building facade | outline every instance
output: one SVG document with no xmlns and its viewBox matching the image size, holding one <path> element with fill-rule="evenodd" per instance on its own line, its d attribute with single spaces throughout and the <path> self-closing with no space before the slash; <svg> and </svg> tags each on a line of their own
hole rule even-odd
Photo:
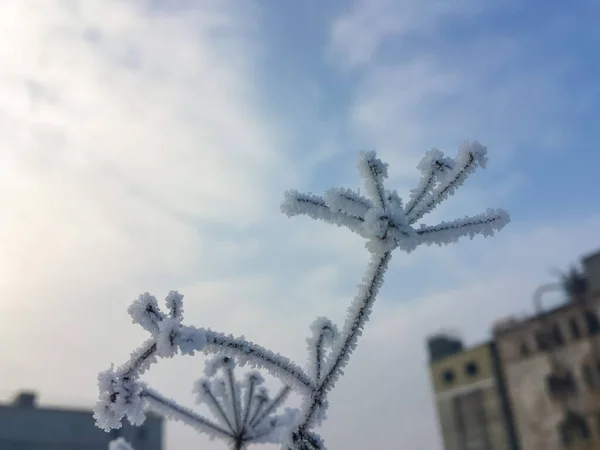
<svg viewBox="0 0 600 450">
<path fill-rule="evenodd" d="M 430 373 L 445 450 L 517 450 L 515 433 L 512 427 L 511 413 L 498 367 L 498 359 L 494 343 L 486 343 L 466 350 L 457 338 L 442 335 L 429 338 L 428 343 L 430 358 Z"/>
<path fill-rule="evenodd" d="M 95 426 L 95 422 L 91 411 L 80 410 L 36 407 L 35 394 L 25 392 L 18 395 L 12 403 L 0 405 L 0 450 L 107 450 L 110 441 L 120 436 L 124 437 L 137 450 L 162 450 L 163 418 L 149 414 L 143 425 L 138 428 L 125 423 L 121 429 L 107 433 Z"/>
<path fill-rule="evenodd" d="M 498 351 L 502 375 L 505 380 L 519 442 L 523 450 L 559 450 L 570 449 L 585 450 L 600 449 L 600 252 L 583 259 L 587 290 L 584 295 L 571 299 L 564 305 L 523 320 L 505 321 L 494 330 L 494 338 Z"/>
</svg>

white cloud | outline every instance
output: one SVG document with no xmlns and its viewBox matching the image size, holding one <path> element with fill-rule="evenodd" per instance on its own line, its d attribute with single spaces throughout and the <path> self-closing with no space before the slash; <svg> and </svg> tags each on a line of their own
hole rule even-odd
<svg viewBox="0 0 600 450">
<path fill-rule="evenodd" d="M 271 190 L 283 180 L 294 180 L 278 144 L 278 132 L 261 121 L 260 100 L 253 86 L 254 63 L 260 52 L 250 9 L 226 2 L 204 4 L 160 13 L 141 2 L 7 1 L 0 6 L 0 24 L 7 37 L 0 44 L 2 102 L 0 106 L 1 145 L 0 216 L 2 295 L 7 298 L 21 297 L 20 314 L 38 307 L 41 314 L 83 303 L 81 296 L 105 295 L 112 284 L 114 297 L 128 291 L 128 286 L 148 283 L 162 288 L 167 281 L 178 284 L 201 278 L 226 266 L 231 256 L 254 255 L 260 245 L 254 237 L 241 242 L 206 232 L 217 225 L 242 230 L 255 223 L 282 189 Z M 21 326 L 40 324 L 43 318 L 27 313 Z M 49 293 L 62 298 L 57 306 L 43 300 Z M 17 324 L 5 317 L 4 330 L 14 332 Z M 94 306 L 99 312 L 105 305 Z"/>
<path fill-rule="evenodd" d="M 377 55 L 378 50 L 386 40 L 393 38 L 404 38 L 414 33 L 421 34 L 427 34 L 449 16 L 474 15 L 480 8 L 476 3 L 466 0 L 450 3 L 440 0 L 418 2 L 407 0 L 355 0 L 351 7 L 333 22 L 331 29 L 331 38 L 329 53 L 332 58 L 348 68 L 370 64 Z M 400 40 L 398 45 L 403 45 Z"/>
<path fill-rule="evenodd" d="M 39 9 L 17 2 L 7 2 L 2 15 L 11 36 L 0 51 L 6 68 L 2 83 L 6 95 L 2 108 L 3 137 L 14 164 L 24 177 L 35 175 L 38 183 L 51 183 L 67 190 L 77 189 L 78 193 L 68 202 L 95 203 L 95 209 L 107 208 L 114 215 L 132 205 L 120 205 L 129 199 L 142 200 L 165 214 L 177 213 L 198 219 L 210 219 L 245 226 L 263 212 L 266 183 L 281 175 L 285 165 L 279 166 L 285 154 L 277 150 L 277 134 L 262 123 L 253 90 L 251 61 L 256 53 L 244 39 L 249 32 L 227 3 L 204 11 L 199 7 L 173 15 L 156 14 L 138 4 L 117 2 L 77 2 L 72 9 L 59 2 L 41 2 Z M 17 191 L 9 197 L 16 202 L 23 193 Z M 225 37 L 216 42 L 215 34 Z M 281 170 L 271 171 L 275 164 Z"/>
<path fill-rule="evenodd" d="M 494 14 L 521 10 L 518 4 L 485 5 L 468 1 L 454 2 L 367 1 L 357 0 L 331 23 L 328 56 L 334 55 L 334 66 L 357 82 L 348 116 L 348 125 L 359 144 L 379 149 L 382 156 L 392 164 L 392 175 L 408 176 L 422 152 L 434 146 L 452 154 L 456 145 L 465 139 L 477 139 L 490 147 L 496 165 L 512 162 L 517 151 L 546 152 L 571 146 L 576 139 L 569 121 L 573 115 L 564 116 L 565 110 L 584 115 L 590 98 L 595 92 L 595 86 L 581 85 L 575 92 L 568 84 L 575 70 L 572 56 L 563 51 L 559 54 L 548 53 L 547 38 L 565 33 L 563 16 L 549 14 L 537 35 L 518 28 L 491 26 L 485 33 L 477 31 L 493 21 Z"/>
</svg>

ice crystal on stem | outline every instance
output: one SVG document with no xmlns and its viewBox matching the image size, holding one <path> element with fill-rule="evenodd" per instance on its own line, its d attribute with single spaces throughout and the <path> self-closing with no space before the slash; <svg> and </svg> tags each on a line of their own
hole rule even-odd
<svg viewBox="0 0 600 450">
<path fill-rule="evenodd" d="M 95 410 L 96 424 L 105 429 L 118 428 L 125 415 L 135 425 L 144 419 L 142 407 L 148 405 L 157 411 L 194 426 L 200 431 L 228 440 L 234 448 L 243 448 L 248 442 L 280 442 L 285 450 L 324 450 L 324 442 L 312 429 L 326 417 L 327 397 L 347 364 L 368 319 L 394 249 L 410 252 L 422 244 L 443 245 L 457 241 L 461 237 L 478 235 L 490 236 L 510 222 L 508 214 L 502 209 L 489 209 L 481 214 L 434 225 L 416 224 L 458 189 L 470 174 L 487 163 L 486 148 L 477 142 L 464 142 L 455 159 L 447 158 L 436 148 L 427 153 L 417 168 L 422 172 L 422 178 L 405 206 L 397 192 L 384 187 L 388 166 L 376 157 L 375 152 L 362 153 L 357 166 L 365 184 L 366 197 L 344 187 L 331 189 L 322 196 L 287 191 L 281 208 L 288 216 L 305 215 L 347 228 L 365 239 L 371 259 L 356 295 L 349 306 L 347 318 L 341 331 L 326 318 L 318 318 L 311 327 L 312 335 L 307 341 L 310 356 L 307 373 L 288 359 L 243 339 L 205 329 L 182 325 L 182 296 L 176 292 L 169 293 L 166 300 L 168 313 L 162 313 L 154 296 L 144 293 L 128 308 L 132 319 L 150 333 L 150 339 L 134 352 L 128 362 L 116 369 L 112 368 L 99 376 L 100 398 Z M 197 351 L 219 356 L 208 364 L 208 378 L 199 381 L 196 390 L 201 400 L 207 404 L 217 419 L 212 422 L 176 404 L 142 384 L 138 379 L 159 357 L 171 357 L 178 353 L 193 355 Z M 269 400 L 260 386 L 262 379 L 256 371 L 248 374 L 243 385 L 235 380 L 233 368 L 234 361 L 241 366 L 247 364 L 267 370 L 285 385 L 273 400 Z M 301 412 L 290 410 L 279 416 L 271 415 L 283 402 L 292 388 L 303 398 Z M 219 369 L 225 375 L 220 378 L 213 377 Z"/>
</svg>

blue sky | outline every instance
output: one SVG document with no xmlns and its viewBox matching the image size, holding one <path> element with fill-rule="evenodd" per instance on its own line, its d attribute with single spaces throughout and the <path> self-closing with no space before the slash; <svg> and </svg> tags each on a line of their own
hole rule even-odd
<svg viewBox="0 0 600 450">
<path fill-rule="evenodd" d="M 348 2 L 329 2 L 325 9 L 312 2 L 262 4 L 264 34 L 269 36 L 267 63 L 259 68 L 271 108 L 288 118 L 299 120 L 302 137 L 295 145 L 317 147 L 324 133 L 334 134 L 339 147 L 370 147 L 372 143 L 349 125 L 347 119 L 370 75 L 379 70 L 399 70 L 414 61 L 429 60 L 434 66 L 425 75 L 459 74 L 464 85 L 443 93 L 438 90 L 419 92 L 426 107 L 415 106 L 413 114 L 433 117 L 432 129 L 418 135 L 416 142 L 426 149 L 435 133 L 444 141 L 463 135 L 467 127 L 448 130 L 442 124 L 445 118 L 460 114 L 499 144 L 497 153 L 507 153 L 515 177 L 529 174 L 520 189 L 519 201 L 510 210 L 526 219 L 529 212 L 538 220 L 555 216 L 556 208 L 573 215 L 587 214 L 589 206 L 582 193 L 595 175 L 594 168 L 600 156 L 588 143 L 593 142 L 598 113 L 598 90 L 596 78 L 600 66 L 595 56 L 599 37 L 593 26 L 599 8 L 591 2 L 580 2 L 567 8 L 559 2 L 546 2 L 543 7 L 515 2 L 504 2 L 498 5 L 461 2 L 455 10 L 447 7 L 439 18 L 430 10 L 440 9 L 443 3 L 416 7 L 410 3 L 374 2 L 362 15 L 373 14 L 356 33 L 376 36 L 362 38 L 376 40 L 368 54 L 357 56 L 362 51 L 331 43 L 332 23 L 350 20 L 352 8 Z M 393 19 L 388 32 L 378 32 L 378 15 L 384 16 L 390 11 L 410 23 L 394 27 Z M 402 89 L 412 90 L 414 85 L 381 85 L 382 94 L 402 99 Z M 568 183 L 555 182 L 562 168 L 579 174 Z M 506 136 L 508 129 L 517 131 L 517 136 Z M 306 97 L 311 88 L 321 94 Z M 385 123 L 396 119 L 392 116 L 379 119 Z M 331 166 L 340 164 L 337 158 L 330 158 Z M 360 36 L 353 45 L 361 47 Z M 360 63 L 346 61 L 361 57 Z M 590 164 L 580 164 L 584 157 Z"/>
<path fill-rule="evenodd" d="M 125 311 L 130 301 L 146 289 L 162 297 L 171 288 L 185 293 L 187 322 L 244 335 L 302 362 L 308 327 L 314 317 L 326 314 L 339 324 L 368 258 L 360 237 L 305 218 L 286 219 L 278 210 L 286 188 L 320 192 L 333 186 L 360 187 L 355 165 L 360 150 L 375 149 L 390 165 L 390 185 L 405 197 L 417 180 L 416 164 L 425 151 L 435 146 L 452 157 L 461 141 L 476 138 L 489 147 L 489 167 L 473 175 L 462 190 L 423 222 L 428 224 L 481 212 L 487 207 L 507 207 L 514 221 L 494 239 L 465 241 L 446 248 L 427 248 L 395 257 L 370 324 L 343 380 L 332 394 L 330 418 L 321 431 L 331 448 L 359 449 L 390 445 L 401 432 L 404 448 L 441 449 L 425 365 L 424 337 L 444 327 L 460 329 L 468 344 L 486 339 L 491 322 L 501 316 L 531 312 L 531 294 L 538 284 L 551 280 L 550 267 L 563 268 L 599 247 L 597 187 L 600 64 L 598 58 L 600 6 L 591 0 L 573 4 L 517 2 L 369 0 L 318 2 L 232 1 L 7 1 L 0 5 L 0 25 L 7 36 L 0 44 L 0 260 L 0 338 L 7 343 L 24 334 L 16 347 L 3 346 L 0 362 L 4 398 L 21 388 L 38 388 L 43 402 L 91 406 L 96 399 L 96 373 L 125 358 L 146 335 L 131 324 Z M 202 361 L 181 359 L 164 362 L 147 379 L 168 394 L 186 402 Z M 176 424 L 168 429 L 168 450 L 205 443 L 208 448 L 221 448 Z M 373 395 L 356 397 L 368 384 Z M 48 371 L 61 371 L 61 377 L 47 377 Z M 374 384 L 372 367 L 381 368 Z"/>
</svg>

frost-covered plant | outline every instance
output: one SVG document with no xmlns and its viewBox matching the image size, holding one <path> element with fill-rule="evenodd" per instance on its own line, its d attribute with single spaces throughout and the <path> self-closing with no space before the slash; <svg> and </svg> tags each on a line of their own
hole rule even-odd
<svg viewBox="0 0 600 450">
<path fill-rule="evenodd" d="M 446 158 L 437 148 L 429 151 L 418 166 L 423 176 L 405 206 L 395 191 L 385 189 L 383 182 L 387 175 L 387 164 L 376 158 L 375 151 L 361 154 L 358 166 L 366 187 L 366 198 L 349 189 L 338 188 L 329 190 L 323 196 L 287 191 L 281 210 L 289 216 L 304 214 L 351 230 L 366 239 L 371 259 L 356 296 L 350 305 L 345 323 L 340 332 L 327 318 L 318 318 L 311 327 L 312 335 L 307 341 L 309 352 L 309 370 L 305 371 L 287 358 L 245 340 L 203 328 L 182 325 L 182 295 L 171 291 L 166 299 L 168 313 L 161 312 L 154 296 L 144 293 L 128 308 L 132 319 L 150 332 L 151 338 L 133 353 L 129 361 L 116 369 L 112 368 L 99 376 L 100 398 L 94 411 L 97 425 L 107 430 L 120 427 L 125 415 L 133 425 L 143 422 L 143 405 L 194 426 L 212 436 L 228 439 L 235 449 L 250 442 L 243 437 L 256 436 L 262 433 L 255 422 L 243 420 L 246 414 L 253 414 L 251 407 L 243 407 L 243 400 L 252 397 L 251 378 L 256 385 L 259 379 L 255 373 L 248 376 L 245 389 L 238 388 L 233 378 L 233 360 L 240 366 L 247 364 L 267 370 L 284 384 L 282 397 L 292 388 L 303 398 L 300 411 L 287 410 L 284 415 L 261 422 L 266 427 L 263 442 L 281 442 L 283 450 L 325 450 L 324 441 L 312 430 L 324 420 L 328 404 L 327 397 L 347 364 L 367 321 L 394 249 L 410 252 L 423 243 L 442 245 L 454 242 L 465 235 L 472 238 L 477 234 L 490 236 L 510 222 L 508 214 L 502 209 L 489 209 L 483 214 L 429 226 L 415 224 L 456 191 L 477 167 L 484 167 L 487 161 L 486 148 L 476 142 L 467 142 L 460 146 L 458 155 L 455 159 Z M 229 395 L 219 403 L 207 394 L 201 397 L 210 404 L 220 423 L 210 422 L 160 395 L 140 382 L 139 378 L 159 357 L 171 357 L 178 353 L 192 355 L 197 351 L 229 358 L 220 360 L 227 376 L 216 382 L 200 381 L 201 393 L 206 385 L 214 395 L 218 386 L 229 388 Z"/>
</svg>

